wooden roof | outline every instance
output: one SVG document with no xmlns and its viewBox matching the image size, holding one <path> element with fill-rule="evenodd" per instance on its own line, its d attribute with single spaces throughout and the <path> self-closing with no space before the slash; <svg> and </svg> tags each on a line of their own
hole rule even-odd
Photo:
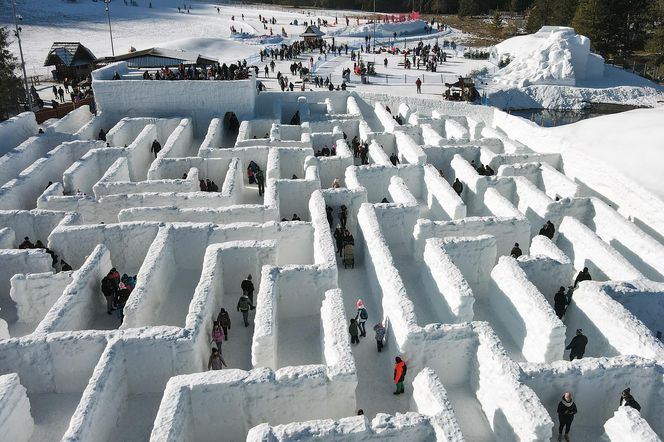
<svg viewBox="0 0 664 442">
<path fill-rule="evenodd" d="M 94 62 L 96 58 L 93 53 L 79 42 L 53 42 L 43 66 L 59 65 L 72 66 L 88 65 Z"/>
</svg>

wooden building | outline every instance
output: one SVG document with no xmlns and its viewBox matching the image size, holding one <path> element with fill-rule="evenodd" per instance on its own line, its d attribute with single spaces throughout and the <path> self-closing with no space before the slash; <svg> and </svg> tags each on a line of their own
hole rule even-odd
<svg viewBox="0 0 664 442">
<path fill-rule="evenodd" d="M 79 42 L 54 42 L 49 52 L 45 61 L 44 66 L 56 66 L 52 72 L 54 80 L 61 81 L 65 78 L 74 79 L 77 81 L 84 80 L 94 68 L 94 63 L 96 59 L 93 53 Z"/>
</svg>

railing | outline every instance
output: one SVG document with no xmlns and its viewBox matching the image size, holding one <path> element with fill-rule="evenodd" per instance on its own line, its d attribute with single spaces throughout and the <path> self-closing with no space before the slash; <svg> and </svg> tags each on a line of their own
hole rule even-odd
<svg viewBox="0 0 664 442">
<path fill-rule="evenodd" d="M 45 121 L 52 118 L 62 118 L 70 112 L 84 105 L 89 105 L 94 102 L 94 98 L 89 96 L 79 101 L 75 106 L 73 102 L 62 103 L 56 108 L 45 108 L 35 112 L 35 116 L 38 124 L 41 124 Z"/>
</svg>

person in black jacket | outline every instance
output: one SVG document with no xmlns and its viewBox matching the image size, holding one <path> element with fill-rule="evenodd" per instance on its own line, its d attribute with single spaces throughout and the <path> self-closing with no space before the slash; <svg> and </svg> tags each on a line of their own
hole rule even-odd
<svg viewBox="0 0 664 442">
<path fill-rule="evenodd" d="M 254 287 L 252 280 L 252 276 L 249 274 L 246 279 L 241 282 L 241 288 L 243 292 L 247 295 L 249 299 L 251 304 L 253 305 L 254 303 L 253 297 Z"/>
<path fill-rule="evenodd" d="M 459 180 L 457 177 L 452 185 L 453 190 L 457 193 L 457 195 L 461 196 L 463 189 L 463 185 Z"/>
<path fill-rule="evenodd" d="M 557 411 L 559 419 L 559 431 L 558 440 L 560 441 L 562 437 L 563 428 L 565 428 L 565 432 L 564 437 L 566 441 L 570 441 L 568 436 L 574 416 L 577 412 L 577 408 L 573 400 L 571 392 L 565 392 L 557 407 Z"/>
<path fill-rule="evenodd" d="M 631 388 L 626 388 L 622 393 L 620 399 L 620 403 L 619 401 L 620 406 L 628 406 L 633 408 L 638 411 L 642 410 L 640 405 L 631 394 L 630 389 Z"/>
<path fill-rule="evenodd" d="M 566 309 L 568 299 L 565 292 L 565 288 L 561 286 L 558 291 L 554 296 L 554 309 L 557 316 L 560 320 L 564 316 Z"/>
<path fill-rule="evenodd" d="M 576 288 L 580 282 L 590 280 L 592 280 L 587 267 L 584 267 L 583 269 L 577 276 L 574 283 L 574 288 Z"/>
<path fill-rule="evenodd" d="M 513 248 L 511 250 L 510 255 L 515 259 L 521 256 L 522 254 L 522 252 L 520 248 L 518 243 L 515 243 Z"/>
<path fill-rule="evenodd" d="M 224 332 L 224 340 L 227 341 L 228 339 L 228 331 L 231 327 L 231 322 L 230 317 L 227 311 L 223 308 L 221 308 L 219 313 L 217 317 L 217 321 L 221 326 Z"/>
<path fill-rule="evenodd" d="M 588 338 L 582 333 L 582 329 L 576 329 L 576 336 L 572 339 L 570 343 L 566 348 L 566 349 L 570 350 L 570 362 L 575 358 L 582 359 L 585 352 L 585 348 L 588 342 Z"/>
<path fill-rule="evenodd" d="M 151 147 L 151 152 L 153 152 L 156 158 L 161 149 L 161 144 L 157 141 L 159 140 L 155 139 L 152 144 Z"/>
</svg>

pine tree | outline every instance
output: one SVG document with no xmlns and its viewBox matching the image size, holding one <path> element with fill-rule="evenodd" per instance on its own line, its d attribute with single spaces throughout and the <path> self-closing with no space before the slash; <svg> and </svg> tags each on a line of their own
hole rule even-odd
<svg viewBox="0 0 664 442">
<path fill-rule="evenodd" d="M 543 26 L 552 24 L 554 5 L 554 0 L 535 0 L 527 22 L 526 29 L 530 32 L 535 32 Z"/>
<path fill-rule="evenodd" d="M 655 55 L 657 64 L 664 62 L 664 0 L 659 0 L 651 6 L 650 16 L 651 16 L 653 27 L 651 34 L 650 34 L 646 43 L 646 50 Z"/>
<path fill-rule="evenodd" d="M 9 33 L 7 29 L 3 27 L 0 30 L 0 120 L 4 120 L 12 116 L 18 112 L 19 108 L 18 104 L 20 99 L 25 97 L 24 89 L 21 80 L 16 75 L 16 71 L 18 67 L 17 61 L 13 54 L 8 50 L 9 42 Z"/>
<path fill-rule="evenodd" d="M 607 30 L 610 26 L 607 19 L 609 9 L 608 0 L 580 0 L 572 22 L 573 26 L 578 34 L 584 35 L 591 39 L 591 44 L 596 51 L 602 53 L 609 53 L 612 49 L 609 40 L 609 36 Z"/>
<path fill-rule="evenodd" d="M 458 15 L 461 17 L 476 15 L 480 14 L 481 12 L 479 0 L 460 0 L 459 3 Z"/>
</svg>

